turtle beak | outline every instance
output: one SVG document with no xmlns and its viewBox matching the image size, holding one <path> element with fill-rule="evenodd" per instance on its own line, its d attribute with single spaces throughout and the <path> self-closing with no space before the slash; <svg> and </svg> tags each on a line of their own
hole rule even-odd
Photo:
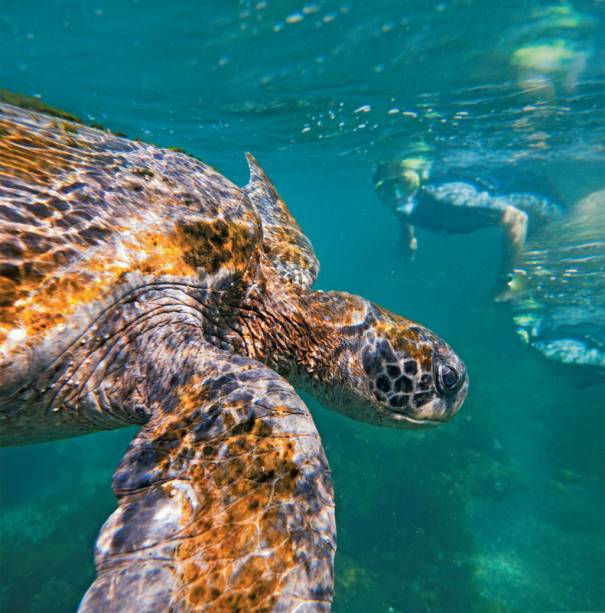
<svg viewBox="0 0 605 613">
<path fill-rule="evenodd" d="M 447 422 L 459 411 L 468 393 L 468 382 L 466 380 L 454 398 L 437 397 L 414 410 L 413 415 L 414 419 L 421 422 L 427 422 L 431 425 Z"/>
<path fill-rule="evenodd" d="M 465 372 L 465 379 L 463 384 L 457 394 L 452 398 L 443 398 L 444 404 L 446 405 L 444 413 L 445 421 L 449 420 L 459 411 L 467 396 L 469 385 L 468 377 Z"/>
</svg>

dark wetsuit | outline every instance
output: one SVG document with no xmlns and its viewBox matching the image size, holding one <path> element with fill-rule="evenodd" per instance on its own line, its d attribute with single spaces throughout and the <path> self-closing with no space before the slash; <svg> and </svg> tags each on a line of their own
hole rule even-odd
<svg viewBox="0 0 605 613">
<path fill-rule="evenodd" d="M 510 206 L 527 214 L 528 220 L 528 232 L 532 232 L 546 222 L 559 218 L 564 210 L 557 204 L 548 199 L 532 193 L 515 192 L 506 194 L 493 193 L 480 186 L 468 182 L 458 181 L 432 182 L 420 187 L 416 194 L 406 203 L 399 204 L 397 211 L 403 215 L 403 220 L 419 227 L 450 233 L 467 233 L 482 228 L 501 224 L 503 215 Z"/>
</svg>

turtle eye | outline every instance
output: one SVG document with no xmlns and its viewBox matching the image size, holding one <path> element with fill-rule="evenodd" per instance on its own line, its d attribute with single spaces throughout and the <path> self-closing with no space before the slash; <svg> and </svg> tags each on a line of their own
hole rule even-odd
<svg viewBox="0 0 605 613">
<path fill-rule="evenodd" d="M 461 379 L 459 373 L 452 366 L 441 364 L 439 367 L 439 378 L 440 386 L 444 393 L 451 393 L 455 392 Z"/>
</svg>

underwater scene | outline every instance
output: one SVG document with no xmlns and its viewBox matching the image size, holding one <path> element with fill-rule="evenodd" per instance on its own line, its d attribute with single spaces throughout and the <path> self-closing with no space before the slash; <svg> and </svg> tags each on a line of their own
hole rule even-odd
<svg viewBox="0 0 605 613">
<path fill-rule="evenodd" d="M 343 613 L 562 611 L 605 611 L 605 0 L 375 0 L 227 0 L 210 2 L 142 0 L 0 0 L 0 102 L 31 107 L 44 103 L 118 135 L 195 155 L 242 188 L 249 180 L 245 152 L 253 153 L 313 246 L 322 268 L 313 288 L 354 293 L 429 328 L 445 340 L 464 362 L 469 382 L 467 399 L 452 420 L 433 428 L 393 429 L 347 418 L 303 388 L 298 389 L 320 433 L 334 483 L 337 535 L 333 611 Z M 132 427 L 78 437 L 0 449 L 0 612 L 60 613 L 75 610 L 95 577 L 94 546 L 101 526 L 117 507 L 111 478 L 138 428 Z M 439 370 L 441 386 L 458 386 L 456 369 Z M 393 399 L 390 382 L 377 379 L 376 397 Z"/>
</svg>

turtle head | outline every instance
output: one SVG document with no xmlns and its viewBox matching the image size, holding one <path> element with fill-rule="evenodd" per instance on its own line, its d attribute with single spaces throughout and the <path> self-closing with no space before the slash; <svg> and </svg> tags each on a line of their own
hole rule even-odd
<svg viewBox="0 0 605 613">
<path fill-rule="evenodd" d="M 334 341 L 323 363 L 331 375 L 319 379 L 329 382 L 323 389 L 326 403 L 353 418 L 385 426 L 404 428 L 415 428 L 434 425 L 449 420 L 460 408 L 467 394 L 468 380 L 464 363 L 444 341 L 425 327 L 389 312 L 360 297 L 338 292 L 319 293 L 317 302 L 322 307 L 313 310 L 335 333 L 331 337 Z"/>
</svg>

